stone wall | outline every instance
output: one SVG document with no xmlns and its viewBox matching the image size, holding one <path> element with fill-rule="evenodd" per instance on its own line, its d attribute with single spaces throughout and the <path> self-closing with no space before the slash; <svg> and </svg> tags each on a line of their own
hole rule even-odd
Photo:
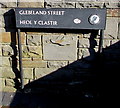
<svg viewBox="0 0 120 108">
<path fill-rule="evenodd" d="M 24 84 L 27 84 L 33 81 L 38 79 L 43 78 L 47 75 L 50 75 L 55 72 L 59 70 L 58 74 L 53 75 L 54 82 L 61 78 L 60 77 L 73 80 L 77 80 L 80 72 L 88 72 L 91 67 L 94 59 L 95 59 L 95 55 L 98 50 L 100 36 L 95 33 L 91 34 L 91 33 L 54 33 L 49 33 L 41 31 L 42 32 L 21 32 L 22 42 L 23 65 L 24 77 Z M 43 7 L 50 8 L 100 8 L 107 7 L 107 18 L 106 27 L 103 46 L 106 60 L 105 64 L 118 60 L 117 56 L 118 58 L 119 47 L 115 47 L 111 48 L 110 46 L 115 45 L 119 42 L 120 38 L 120 1 L 118 0 L 37 0 L 26 2 L 23 0 L 12 0 L 8 2 L 0 2 L 0 82 L 2 86 L 2 91 L 16 91 L 16 89 L 19 89 L 20 83 L 20 78 L 18 56 L 18 49 L 17 36 L 15 26 L 13 23 L 14 17 L 13 9 L 17 7 L 34 7 L 45 8 Z M 106 50 L 106 49 L 110 47 L 110 50 Z M 117 52 L 112 52 L 114 50 Z"/>
</svg>

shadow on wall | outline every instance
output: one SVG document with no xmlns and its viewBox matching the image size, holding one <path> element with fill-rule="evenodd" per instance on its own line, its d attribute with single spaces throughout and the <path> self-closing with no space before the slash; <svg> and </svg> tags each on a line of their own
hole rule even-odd
<svg viewBox="0 0 120 108">
<path fill-rule="evenodd" d="M 96 32 L 92 31 L 89 41 L 90 41 L 90 49 L 89 47 L 90 56 L 87 57 L 76 61 L 45 76 L 30 83 L 26 85 L 23 91 L 18 90 L 15 95 L 10 105 L 10 108 L 14 107 L 12 106 L 17 106 L 17 108 L 25 108 L 53 108 L 76 107 L 85 108 L 88 106 L 95 106 L 96 108 L 105 105 L 112 104 L 115 100 L 116 92 L 117 94 L 116 89 L 117 89 L 115 85 L 117 81 L 116 80 L 118 75 L 117 74 L 119 70 L 120 58 L 120 42 L 118 42 L 114 44 L 107 48 L 103 49 L 103 51 L 101 54 L 95 53 L 94 48 L 96 45 L 95 36 L 96 38 L 97 30 Z M 19 82 L 17 82 L 17 80 L 19 77 L 19 72 L 17 68 L 17 64 L 14 66 L 16 67 L 12 66 L 14 73 L 15 71 L 16 78 L 16 82 L 17 86 L 19 86 Z M 13 63 L 17 63 L 16 59 L 17 53 L 16 53 L 15 53 L 13 57 L 12 58 Z M 16 47 L 15 48 L 16 42 L 14 46 L 12 46 L 12 47 L 14 51 L 17 52 Z M 83 31 L 84 33 L 87 31 Z"/>
<path fill-rule="evenodd" d="M 10 45 L 12 48 L 14 52 L 14 55 L 11 56 L 12 64 L 12 69 L 15 75 L 15 80 L 14 78 L 15 84 L 15 88 L 19 89 L 20 85 L 20 83 L 18 79 L 20 78 L 20 73 L 18 69 L 17 68 L 17 64 L 18 66 L 17 61 L 18 61 L 17 58 L 17 53 L 18 55 L 17 50 L 17 46 L 16 48 L 17 43 L 17 39 L 15 38 L 17 38 L 16 33 L 16 27 L 15 18 L 15 14 L 13 9 L 10 10 L 4 14 L 5 28 L 6 32 L 11 32 L 11 41 Z"/>
</svg>

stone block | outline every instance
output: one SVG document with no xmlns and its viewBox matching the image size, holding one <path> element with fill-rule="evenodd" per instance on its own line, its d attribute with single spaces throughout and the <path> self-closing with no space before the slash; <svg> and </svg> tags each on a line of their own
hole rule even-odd
<svg viewBox="0 0 120 108">
<path fill-rule="evenodd" d="M 5 87 L 5 79 L 1 78 L 0 77 L 0 82 L 1 88 Z"/>
<path fill-rule="evenodd" d="M 0 45 L 0 56 L 2 56 L 2 45 Z"/>
<path fill-rule="evenodd" d="M 1 32 L 0 36 L 2 39 L 2 43 L 11 43 L 18 44 L 18 40 L 16 32 L 11 32 L 13 33 L 7 32 Z M 23 32 L 21 32 L 21 43 L 24 44 L 25 42 L 25 33 Z"/>
<path fill-rule="evenodd" d="M 2 78 L 11 78 L 9 79 L 15 78 L 15 75 L 13 71 L 12 72 L 12 68 L 6 67 L 2 67 L 2 74 L 1 72 Z"/>
<path fill-rule="evenodd" d="M 5 28 L 0 28 L 0 34 L 1 34 L 1 32 L 6 32 Z M 1 36 L 1 35 L 0 35 Z M 2 38 L 2 37 L 1 37 Z M 0 40 L 1 41 L 1 40 Z"/>
<path fill-rule="evenodd" d="M 54 8 L 57 7 L 61 7 L 62 6 L 63 7 L 62 1 L 64 0 L 44 0 L 45 4 L 46 9 L 47 8 L 50 7 Z M 61 4 L 62 4 L 62 5 L 61 6 Z"/>
<path fill-rule="evenodd" d="M 2 57 L 0 57 L 0 67 L 2 67 Z"/>
<path fill-rule="evenodd" d="M 2 45 L 2 41 L 1 30 L 0 33 L 0 45 Z"/>
<path fill-rule="evenodd" d="M 89 49 L 85 48 L 86 49 L 82 49 L 82 52 L 83 58 L 89 57 L 90 56 L 90 52 Z"/>
<path fill-rule="evenodd" d="M 40 68 L 38 67 L 43 68 L 47 67 L 47 62 L 45 61 L 34 61 L 30 60 L 32 61 L 23 61 L 23 67 L 26 68 Z"/>
<path fill-rule="evenodd" d="M 77 2 L 76 3 L 76 8 L 102 8 L 104 4 L 103 2 L 98 2 L 94 1 L 96 2 L 90 1 L 85 1 L 87 2 L 81 1 Z"/>
<path fill-rule="evenodd" d="M 63 81 L 70 79 L 74 77 L 74 73 L 73 70 L 69 69 L 62 68 L 58 69 L 54 68 L 36 68 L 35 71 L 35 77 L 36 79 L 41 78 L 41 80 L 52 81 L 60 81 L 65 80 Z"/>
<path fill-rule="evenodd" d="M 23 0 L 19 0 L 18 5 L 18 7 L 44 7 L 44 0 L 28 0 L 30 1 Z"/>
<path fill-rule="evenodd" d="M 120 9 L 107 9 L 107 17 L 120 17 Z"/>
<path fill-rule="evenodd" d="M 110 40 L 108 40 L 104 39 L 103 44 L 103 48 L 105 48 L 110 46 Z"/>
<path fill-rule="evenodd" d="M 46 34 L 43 32 L 26 32 L 27 35 L 33 35 L 37 36 L 37 35 L 41 36 L 42 33 Z"/>
<path fill-rule="evenodd" d="M 11 61 L 9 57 L 3 57 L 2 60 L 2 66 L 5 67 L 11 67 Z"/>
<path fill-rule="evenodd" d="M 0 78 L 2 78 L 2 67 L 0 67 Z"/>
<path fill-rule="evenodd" d="M 28 84 L 29 83 L 29 79 L 23 79 L 24 83 L 24 85 Z"/>
<path fill-rule="evenodd" d="M 6 92 L 16 92 L 17 91 L 14 87 L 6 86 L 2 88 L 4 89 L 1 91 Z"/>
<path fill-rule="evenodd" d="M 47 75 L 52 73 L 53 72 L 57 70 L 56 68 L 35 68 L 35 79 L 41 78 Z"/>
<path fill-rule="evenodd" d="M 90 46 L 90 44 L 89 39 L 85 38 L 81 38 L 80 40 L 79 38 L 79 42 L 78 47 L 81 48 L 89 48 Z"/>
<path fill-rule="evenodd" d="M 95 58 L 96 50 L 91 48 L 88 49 L 86 48 L 81 50 L 82 54 L 82 56 L 85 60 L 90 61 L 94 60 Z"/>
<path fill-rule="evenodd" d="M 107 8 L 118 8 L 119 7 L 118 2 L 119 4 L 119 0 L 96 0 L 98 1 L 94 0 L 76 0 L 76 8 L 103 8 L 105 6 Z"/>
<path fill-rule="evenodd" d="M 82 59 L 83 54 L 82 53 L 82 49 L 80 47 L 78 50 L 78 59 Z"/>
<path fill-rule="evenodd" d="M 105 7 L 108 8 L 119 8 L 119 0 L 113 0 L 105 2 Z"/>
<path fill-rule="evenodd" d="M 64 67 L 68 65 L 68 62 L 66 61 L 48 61 L 48 67 L 51 68 L 60 68 Z"/>
<path fill-rule="evenodd" d="M 11 36 L 10 32 L 1 32 L 1 34 L 0 34 L 2 38 L 2 42 L 5 43 L 10 43 L 11 41 Z"/>
<path fill-rule="evenodd" d="M 5 27 L 4 18 L 1 14 L 0 16 L 0 28 L 4 28 Z"/>
<path fill-rule="evenodd" d="M 14 55 L 13 52 L 13 51 L 12 47 L 8 45 L 4 45 L 2 48 L 2 55 L 5 56 L 9 56 Z"/>
<path fill-rule="evenodd" d="M 44 60 L 76 60 L 77 58 L 77 36 L 60 35 L 59 35 L 55 35 L 51 36 L 43 36 L 43 54 L 44 54 L 43 56 Z"/>
<path fill-rule="evenodd" d="M 12 79 L 6 79 L 6 86 L 9 86 L 14 87 L 15 85 L 15 81 Z"/>
<path fill-rule="evenodd" d="M 64 2 L 64 8 L 75 8 L 75 2 Z"/>
<path fill-rule="evenodd" d="M 10 0 L 12 1 L 8 0 L 5 1 L 3 0 L 0 1 L 1 3 L 1 7 L 4 8 L 10 8 L 17 7 L 17 0 Z"/>
<path fill-rule="evenodd" d="M 85 38 L 90 38 L 91 34 L 92 33 L 87 33 L 82 36 Z"/>
<path fill-rule="evenodd" d="M 43 0 L 48 3 L 53 2 L 51 3 L 56 3 L 59 2 L 57 3 L 64 1 L 62 0 Z"/>
<path fill-rule="evenodd" d="M 104 35 L 105 33 L 105 38 L 110 38 L 110 37 L 114 39 L 117 39 L 118 35 L 118 18 L 112 17 L 108 17 L 106 21 L 106 27 L 105 31 Z"/>
<path fill-rule="evenodd" d="M 0 16 L 4 15 L 9 9 L 10 8 L 0 8 Z"/>
<path fill-rule="evenodd" d="M 120 49 L 119 39 L 113 39 L 111 42 L 111 46 L 112 44 L 111 48 L 112 47 L 111 49 Z"/>
<path fill-rule="evenodd" d="M 27 44 L 30 45 L 38 46 L 41 45 L 41 36 L 37 35 L 27 35 Z"/>
<path fill-rule="evenodd" d="M 46 7 L 59 8 L 64 8 L 64 6 L 65 8 L 64 3 L 60 2 L 61 3 L 57 2 L 55 3 L 50 3 L 46 4 Z"/>
<path fill-rule="evenodd" d="M 31 68 L 24 68 L 23 71 L 24 73 L 23 78 L 26 79 L 33 79 L 33 69 Z"/>
<path fill-rule="evenodd" d="M 23 57 L 29 57 L 38 58 L 42 58 L 42 47 L 40 46 L 23 46 Z"/>
</svg>

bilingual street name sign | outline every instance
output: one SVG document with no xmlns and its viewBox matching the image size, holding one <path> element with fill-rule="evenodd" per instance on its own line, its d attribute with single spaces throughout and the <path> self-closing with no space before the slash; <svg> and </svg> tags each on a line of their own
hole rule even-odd
<svg viewBox="0 0 120 108">
<path fill-rule="evenodd" d="M 105 29 L 106 17 L 106 9 L 88 8 L 81 8 L 83 9 L 75 8 L 41 8 L 17 8 L 15 9 L 16 23 L 16 27 L 19 28 L 45 28 L 62 29 Z"/>
</svg>

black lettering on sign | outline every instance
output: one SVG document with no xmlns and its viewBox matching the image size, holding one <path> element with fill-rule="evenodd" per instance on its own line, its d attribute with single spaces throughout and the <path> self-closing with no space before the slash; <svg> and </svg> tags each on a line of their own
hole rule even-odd
<svg viewBox="0 0 120 108">
<path fill-rule="evenodd" d="M 49 28 L 66 29 L 105 29 L 106 11 L 106 9 L 95 9 L 90 8 L 82 9 L 64 8 L 55 8 L 51 9 L 39 8 L 17 8 L 15 9 L 16 21 L 16 27 L 19 28 Z"/>
</svg>

